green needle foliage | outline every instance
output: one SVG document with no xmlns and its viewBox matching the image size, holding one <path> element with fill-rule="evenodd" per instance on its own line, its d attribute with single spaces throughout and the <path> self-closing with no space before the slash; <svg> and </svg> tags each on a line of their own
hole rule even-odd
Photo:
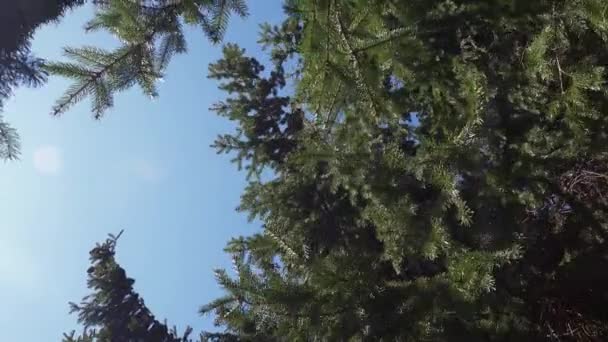
<svg viewBox="0 0 608 342">
<path fill-rule="evenodd" d="M 0 113 L 3 111 L 4 101 L 12 95 L 14 88 L 23 85 L 34 87 L 39 86 L 45 82 L 47 76 L 42 67 L 44 61 L 31 55 L 29 41 L 37 28 L 46 23 L 56 21 L 69 9 L 80 5 L 85 1 L 79 0 L 58 0 L 54 1 L 36 0 L 30 1 L 5 1 L 0 6 L 0 57 Z M 20 143 L 18 133 L 6 122 L 4 118 L 0 115 L 0 159 L 5 160 L 18 159 Z"/>
<path fill-rule="evenodd" d="M 85 27 L 86 31 L 104 30 L 112 34 L 123 44 L 112 52 L 95 47 L 65 48 L 65 54 L 71 62 L 46 62 L 31 55 L 29 42 L 36 28 L 45 23 L 58 20 L 67 10 L 85 4 L 85 0 L 65 0 L 57 1 L 30 0 L 24 1 L 8 1 L 0 7 L 0 31 L 4 32 L 0 38 L 0 112 L 4 100 L 10 96 L 14 88 L 21 85 L 38 86 L 46 82 L 48 74 L 71 78 L 74 82 L 57 102 L 52 111 L 52 115 L 61 115 L 71 106 L 86 97 L 92 97 L 92 113 L 95 118 L 100 118 L 113 104 L 113 94 L 138 84 L 145 94 L 151 97 L 157 96 L 156 81 L 161 78 L 172 56 L 186 51 L 186 44 L 182 30 L 182 24 L 198 25 L 213 42 L 219 42 L 225 32 L 230 15 L 234 13 L 240 16 L 247 16 L 247 8 L 244 0 L 91 0 L 97 11 L 96 15 Z M 16 159 L 19 154 L 19 136 L 0 116 L 0 159 Z"/>
<path fill-rule="evenodd" d="M 6 160 L 10 160 L 17 159 L 19 155 L 20 148 L 20 144 L 19 137 L 15 129 L 5 122 L 3 117 L 0 115 L 0 159 Z"/>
<path fill-rule="evenodd" d="M 236 276 L 221 271 L 216 276 L 228 295 L 202 308 L 202 312 L 215 312 L 217 323 L 235 338 L 271 340 L 383 340 L 414 341 L 546 339 L 596 340 L 608 337 L 605 309 L 608 278 L 592 270 L 605 264 L 607 224 L 606 103 L 607 5 L 602 1 L 453 1 L 301 1 L 287 2 L 288 18 L 282 27 L 265 28 L 262 42 L 270 45 L 275 66 L 269 79 L 262 77 L 255 62 L 233 47 L 228 47 L 223 60 L 211 66 L 211 77 L 221 80 L 222 88 L 233 94 L 217 111 L 241 124 L 236 135 L 221 136 L 219 147 L 232 146 L 238 157 L 257 170 L 267 166 L 276 176 L 270 181 L 253 180 L 243 196 L 241 208 L 265 224 L 261 234 L 232 241 L 227 250 L 235 259 Z M 258 105 L 276 102 L 286 81 L 295 83 L 295 94 L 269 110 Z M 283 62 L 295 64 L 294 80 L 271 81 L 285 76 Z M 270 87 L 259 100 L 260 83 Z"/>
<path fill-rule="evenodd" d="M 84 27 L 88 31 L 104 30 L 116 37 L 122 43 L 119 47 L 111 51 L 95 47 L 67 48 L 64 51 L 70 62 L 54 62 L 45 64 L 45 70 L 51 74 L 73 79 L 73 83 L 58 100 L 52 111 L 52 115 L 61 115 L 75 104 L 87 97 L 92 98 L 92 111 L 94 118 L 98 119 L 102 117 L 106 110 L 112 107 L 114 94 L 138 84 L 144 94 L 152 98 L 157 96 L 156 83 L 162 76 L 172 56 L 186 51 L 186 43 L 182 28 L 183 24 L 198 25 L 212 42 L 219 42 L 225 32 L 230 14 L 235 13 L 240 16 L 247 16 L 247 9 L 244 0 L 166 0 L 162 1 L 144 0 L 104 0 L 97 2 L 99 9 L 97 15 Z"/>
<path fill-rule="evenodd" d="M 126 276 L 126 272 L 115 262 L 115 246 L 122 232 L 116 236 L 111 235 L 104 243 L 98 245 L 90 251 L 90 260 L 92 265 L 88 270 L 88 286 L 96 291 L 93 295 L 85 297 L 80 304 L 71 303 L 71 312 L 78 313 L 79 322 L 84 323 L 85 329 L 81 336 L 73 332 L 64 336 L 63 342 L 125 342 L 129 341 L 170 342 L 191 342 L 188 338 L 193 329 L 187 328 L 184 334 L 179 336 L 174 328 L 170 331 L 165 324 L 156 320 L 144 303 L 143 299 L 133 290 L 134 280 Z"/>
<path fill-rule="evenodd" d="M 608 266 L 608 180 L 606 64 L 608 57 L 608 4 L 601 0 L 427 0 L 423 1 L 339 0 L 295 0 L 285 2 L 287 18 L 280 26 L 263 26 L 261 43 L 268 48 L 273 64 L 266 67 L 235 45 L 226 45 L 223 58 L 210 66 L 210 74 L 229 95 L 213 109 L 237 124 L 236 132 L 218 137 L 215 146 L 220 153 L 231 152 L 250 177 L 239 208 L 264 224 L 260 233 L 231 240 L 226 249 L 233 259 L 233 270 L 216 270 L 216 277 L 226 294 L 201 308 L 201 314 L 212 314 L 221 332 L 202 334 L 211 341 L 594 341 L 608 340 L 608 276 L 602 270 Z"/>
</svg>

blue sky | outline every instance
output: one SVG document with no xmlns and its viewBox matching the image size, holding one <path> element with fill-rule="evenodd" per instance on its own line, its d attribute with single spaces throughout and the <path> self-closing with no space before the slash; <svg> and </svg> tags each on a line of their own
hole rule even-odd
<svg viewBox="0 0 608 342">
<path fill-rule="evenodd" d="M 230 261 L 223 248 L 230 237 L 255 232 L 260 226 L 246 221 L 246 214 L 234 212 L 245 183 L 245 173 L 237 171 L 229 156 L 218 155 L 209 146 L 218 134 L 232 131 L 232 124 L 208 110 L 211 104 L 225 97 L 214 81 L 206 78 L 208 64 L 220 57 L 221 46 L 211 46 L 198 29 L 188 29 L 189 54 L 174 58 L 160 89 L 160 97 L 152 101 L 135 88 L 116 97 L 114 108 L 99 122 L 91 118 L 87 100 L 57 119 L 48 114 L 54 102 L 68 84 L 66 80 L 54 78 L 43 87 L 36 89 L 21 88 L 5 105 L 4 117 L 20 132 L 22 140 L 22 160 L 0 164 L 0 195 L 2 199 L 0 238 L 0 341 L 59 341 L 63 332 L 76 328 L 76 317 L 68 314 L 68 301 L 78 301 L 86 292 L 86 270 L 88 266 L 88 250 L 107 235 L 125 229 L 118 246 L 118 260 L 136 280 L 135 286 L 159 319 L 166 318 L 180 328 L 190 324 L 196 330 L 212 328 L 212 317 L 199 317 L 198 308 L 221 293 L 213 277 L 212 268 L 230 266 Z M 100 34 L 85 34 L 81 27 L 93 13 L 91 7 L 83 7 L 67 15 L 59 25 L 52 25 L 39 30 L 33 42 L 33 49 L 38 56 L 51 59 L 61 58 L 61 47 L 85 45 L 112 46 L 112 39 Z M 225 42 L 236 42 L 257 58 L 264 55 L 256 44 L 259 24 L 266 21 L 278 24 L 282 17 L 281 0 L 250 1 L 250 17 L 244 20 L 233 19 Z"/>
</svg>

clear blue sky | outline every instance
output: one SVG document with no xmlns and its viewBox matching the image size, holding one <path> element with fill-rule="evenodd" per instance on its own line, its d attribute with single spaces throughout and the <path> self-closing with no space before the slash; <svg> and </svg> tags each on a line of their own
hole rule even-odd
<svg viewBox="0 0 608 342">
<path fill-rule="evenodd" d="M 211 46 L 198 29 L 188 29 L 189 53 L 174 59 L 160 88 L 160 97 L 152 102 L 136 89 L 117 95 L 113 109 L 100 121 L 92 121 L 88 101 L 74 107 L 61 118 L 53 118 L 48 114 L 55 100 L 68 84 L 66 80 L 52 78 L 43 88 L 21 89 L 6 103 L 4 116 L 20 133 L 22 140 L 22 156 L 20 161 L 0 164 L 1 225 L 0 238 L 0 341 L 59 341 L 63 332 L 76 328 L 76 317 L 68 314 L 68 301 L 78 301 L 86 292 L 86 270 L 88 266 L 88 250 L 107 235 L 125 229 L 118 248 L 118 260 L 136 280 L 135 286 L 159 320 L 166 318 L 180 328 L 190 324 L 196 330 L 212 328 L 212 317 L 199 317 L 198 308 L 221 293 L 214 280 L 212 269 L 231 265 L 223 248 L 230 237 L 255 232 L 260 226 L 246 221 L 246 215 L 235 211 L 245 180 L 245 173 L 237 172 L 228 155 L 218 156 L 209 146 L 218 134 L 231 131 L 233 125 L 208 110 L 211 104 L 226 95 L 217 90 L 215 81 L 206 79 L 207 65 L 220 57 L 221 46 Z M 102 35 L 85 35 L 82 29 L 84 22 L 92 16 L 92 8 L 84 7 L 67 15 L 59 25 L 52 25 L 39 30 L 33 42 L 33 49 L 38 56 L 51 59 L 59 58 L 64 45 L 112 45 L 112 39 Z M 238 43 L 257 58 L 264 55 L 257 46 L 258 26 L 261 22 L 280 22 L 283 15 L 280 0 L 250 1 L 251 16 L 245 20 L 233 19 L 226 41 Z"/>
</svg>

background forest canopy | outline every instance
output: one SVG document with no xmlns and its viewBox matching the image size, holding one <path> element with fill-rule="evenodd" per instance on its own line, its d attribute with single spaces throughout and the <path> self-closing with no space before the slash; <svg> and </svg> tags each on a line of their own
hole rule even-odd
<svg viewBox="0 0 608 342">
<path fill-rule="evenodd" d="M 264 65 L 235 44 L 224 45 L 223 58 L 209 66 L 209 75 L 227 95 L 211 109 L 236 124 L 236 131 L 219 136 L 213 146 L 220 153 L 230 153 L 238 167 L 246 169 L 249 182 L 238 208 L 264 224 L 261 233 L 232 239 L 225 249 L 233 259 L 233 271 L 218 269 L 215 274 L 226 295 L 201 307 L 201 314 L 213 314 L 219 332 L 202 332 L 201 341 L 513 341 L 600 341 L 608 339 L 608 285 L 607 264 L 608 202 L 607 125 L 608 3 L 602 0 L 430 0 L 420 1 L 340 0 L 287 0 L 283 24 L 261 26 L 260 42 L 271 56 L 271 63 Z M 245 3 L 235 0 L 186 0 L 148 5 L 127 0 L 98 1 L 99 10 L 87 29 L 107 29 L 124 44 L 113 52 L 90 47 L 65 49 L 69 62 L 39 62 L 40 72 L 71 78 L 74 82 L 52 111 L 57 116 L 82 99 L 91 98 L 93 116 L 100 119 L 113 103 L 113 94 L 137 84 L 148 96 L 157 96 L 155 85 L 173 54 L 186 52 L 182 24 L 199 25 L 212 41 L 220 40 L 230 14 L 247 15 Z M 66 335 L 64 341 L 188 341 L 191 328 L 181 334 L 156 319 L 132 287 L 134 282 L 115 261 L 116 235 L 91 250 L 88 285 L 92 293 L 72 307 L 85 331 Z"/>
</svg>

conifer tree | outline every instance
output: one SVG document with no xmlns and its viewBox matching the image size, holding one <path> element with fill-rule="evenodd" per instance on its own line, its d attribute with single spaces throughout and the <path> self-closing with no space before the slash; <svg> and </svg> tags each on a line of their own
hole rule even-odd
<svg viewBox="0 0 608 342">
<path fill-rule="evenodd" d="M 216 270 L 216 277 L 226 294 L 201 308 L 202 314 L 213 314 L 222 332 L 202 335 L 210 341 L 543 341 L 598 341 L 608 339 L 608 277 L 601 271 L 606 264 L 608 170 L 606 145 L 607 103 L 605 64 L 608 59 L 608 4 L 600 0 L 477 0 L 384 1 L 286 0 L 287 19 L 281 26 L 264 26 L 261 42 L 270 49 L 271 71 L 236 45 L 225 46 L 223 58 L 210 66 L 210 74 L 230 96 L 213 109 L 237 124 L 237 132 L 220 136 L 215 145 L 219 152 L 232 152 L 239 167 L 247 168 L 250 183 L 243 194 L 240 209 L 264 224 L 260 233 L 231 240 L 226 249 L 233 259 L 233 270 Z M 273 177 L 258 177 L 267 169 Z"/>
<path fill-rule="evenodd" d="M 84 298 L 81 304 L 70 303 L 71 311 L 77 313 L 79 322 L 86 328 L 80 336 L 73 332 L 64 336 L 64 342 L 133 342 L 137 341 L 156 342 L 189 342 L 188 336 L 192 333 L 192 328 L 187 328 L 183 335 L 178 335 L 174 327 L 171 331 L 165 323 L 161 323 L 156 319 L 145 305 L 143 299 L 133 289 L 134 280 L 127 277 L 125 270 L 118 265 L 115 259 L 115 246 L 122 232 L 116 236 L 112 235 L 103 243 L 98 245 L 90 251 L 91 266 L 88 270 L 88 287 L 95 292 Z"/>
<path fill-rule="evenodd" d="M 333 1 L 290 1 L 290 18 L 301 30 L 297 47 L 296 95 L 285 108 L 303 108 L 306 120 L 291 136 L 289 150 L 280 161 L 264 164 L 275 172 L 276 178 L 267 182 L 254 181 L 244 194 L 241 208 L 264 222 L 264 232 L 251 239 L 240 239 L 238 250 L 228 249 L 238 259 L 236 279 L 218 272 L 218 279 L 228 295 L 202 309 L 219 315 L 217 320 L 236 336 L 288 336 L 293 340 L 465 340 L 554 339 L 595 340 L 607 337 L 607 317 L 600 308 L 604 305 L 608 279 L 591 270 L 606 258 L 606 203 L 605 94 L 606 3 L 593 0 L 569 1 Z M 266 117 L 260 109 L 238 104 L 221 111 L 239 119 L 243 131 L 252 117 Z M 258 146 L 258 136 L 238 142 L 253 164 L 268 157 Z M 248 84 L 242 77 L 215 70 L 225 65 L 223 60 L 212 67 L 212 77 L 228 79 L 227 84 Z M 274 37 L 294 37 L 277 29 Z M 232 89 L 239 100 L 242 91 Z M 280 43 L 275 51 L 285 50 Z"/>
</svg>

